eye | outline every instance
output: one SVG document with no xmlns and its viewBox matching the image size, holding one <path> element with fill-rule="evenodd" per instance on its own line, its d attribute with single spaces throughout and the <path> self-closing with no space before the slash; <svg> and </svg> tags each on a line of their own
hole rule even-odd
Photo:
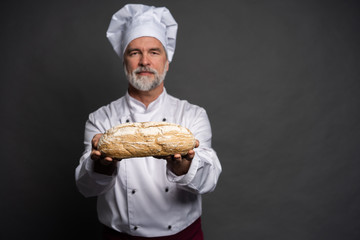
<svg viewBox="0 0 360 240">
<path fill-rule="evenodd" d="M 131 49 L 127 52 L 127 56 L 132 57 L 132 56 L 136 56 L 140 54 L 140 51 L 137 49 Z"/>
<path fill-rule="evenodd" d="M 150 54 L 153 55 L 159 55 L 159 52 L 157 51 L 151 51 Z"/>
<path fill-rule="evenodd" d="M 134 51 L 133 51 L 129 53 L 129 56 L 134 56 L 138 54 L 138 52 Z"/>
</svg>

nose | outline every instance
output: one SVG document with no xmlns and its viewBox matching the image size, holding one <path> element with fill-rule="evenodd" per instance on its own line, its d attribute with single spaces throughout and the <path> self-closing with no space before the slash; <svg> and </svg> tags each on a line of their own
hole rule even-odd
<svg viewBox="0 0 360 240">
<path fill-rule="evenodd" d="M 148 66 L 150 63 L 147 55 L 145 54 L 143 54 L 140 59 L 139 64 L 141 66 Z"/>
</svg>

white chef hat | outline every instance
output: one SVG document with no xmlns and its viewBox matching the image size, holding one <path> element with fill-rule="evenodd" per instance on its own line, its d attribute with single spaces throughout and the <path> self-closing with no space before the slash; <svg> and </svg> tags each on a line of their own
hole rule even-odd
<svg viewBox="0 0 360 240">
<path fill-rule="evenodd" d="M 148 6 L 140 4 L 127 4 L 113 15 L 106 35 L 118 56 L 123 60 L 123 55 L 126 48 L 131 41 L 137 38 L 145 36 L 154 37 L 160 41 L 166 50 L 168 61 L 171 62 L 175 50 L 177 29 L 178 25 L 168 9 L 165 7 L 161 7 L 157 8 L 152 6 Z"/>
</svg>

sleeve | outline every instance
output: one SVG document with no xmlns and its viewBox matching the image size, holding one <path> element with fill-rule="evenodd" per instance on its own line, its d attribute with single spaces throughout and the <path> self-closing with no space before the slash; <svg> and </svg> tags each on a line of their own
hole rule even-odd
<svg viewBox="0 0 360 240">
<path fill-rule="evenodd" d="M 78 190 L 86 197 L 97 196 L 103 194 L 115 184 L 115 178 L 117 171 L 111 176 L 106 175 L 97 173 L 93 171 L 93 161 L 90 157 L 91 149 L 92 149 L 91 142 L 94 135 L 106 131 L 100 126 L 96 126 L 94 117 L 91 113 L 85 127 L 85 131 L 84 142 L 85 150 L 83 154 L 80 159 L 79 164 L 76 169 L 75 174 L 75 179 Z"/>
<path fill-rule="evenodd" d="M 189 170 L 187 174 L 181 176 L 177 176 L 168 169 L 167 170 L 167 177 L 169 181 L 177 183 L 180 188 L 198 194 L 202 194 L 210 192 L 214 190 L 217 184 L 222 168 L 216 152 L 212 149 L 211 144 L 212 133 L 209 120 L 205 110 L 201 108 L 194 112 L 195 117 L 191 122 L 189 128 L 200 143 L 199 147 L 195 149 L 195 156 L 192 162 Z"/>
</svg>

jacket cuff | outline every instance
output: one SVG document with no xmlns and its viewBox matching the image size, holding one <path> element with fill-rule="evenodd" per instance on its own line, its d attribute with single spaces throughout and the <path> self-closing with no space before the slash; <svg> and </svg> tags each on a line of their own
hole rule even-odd
<svg viewBox="0 0 360 240">
<path fill-rule="evenodd" d="M 116 175 L 117 173 L 117 168 L 112 175 L 107 175 L 98 173 L 94 171 L 94 162 L 89 156 L 85 161 L 85 168 L 91 178 L 99 184 L 104 185 L 106 185 L 110 183 Z"/>
<path fill-rule="evenodd" d="M 200 158 L 197 157 L 195 153 L 195 157 L 192 159 L 190 167 L 187 173 L 183 175 L 178 176 L 172 172 L 168 167 L 167 170 L 167 177 L 170 182 L 173 182 L 182 185 L 189 185 L 193 179 L 194 179 L 200 164 Z"/>
</svg>

